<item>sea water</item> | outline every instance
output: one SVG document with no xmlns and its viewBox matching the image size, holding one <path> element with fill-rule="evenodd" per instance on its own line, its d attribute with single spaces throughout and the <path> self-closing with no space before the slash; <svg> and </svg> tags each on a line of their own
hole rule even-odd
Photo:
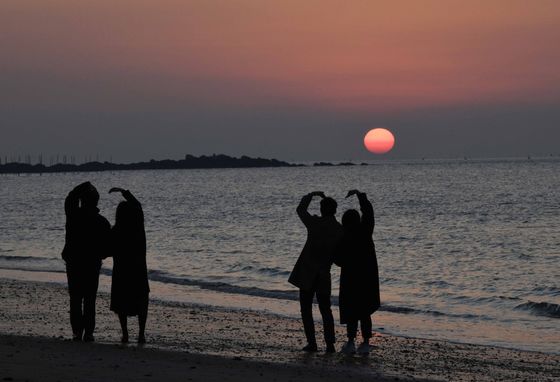
<svg viewBox="0 0 560 382">
<path fill-rule="evenodd" d="M 367 193 L 374 206 L 376 223 L 374 233 L 380 276 L 382 307 L 374 316 L 374 330 L 407 336 L 502 346 L 556 353 L 560 350 L 560 159 L 556 158 L 538 159 L 386 161 L 361 166 L 135 171 L 0 176 L 0 277 L 16 269 L 28 279 L 63 280 L 64 264 L 60 256 L 64 241 L 64 198 L 75 185 L 88 179 L 101 191 L 100 211 L 112 224 L 120 195 L 106 193 L 112 187 L 123 187 L 131 190 L 143 204 L 147 237 L 149 278 L 156 298 L 254 309 L 298 317 L 297 290 L 286 281 L 305 241 L 307 231 L 294 212 L 301 197 L 311 191 L 321 190 L 339 202 L 338 218 L 347 208 L 358 208 L 356 198 L 344 199 L 348 189 L 358 189 Z M 333 303 L 338 293 L 339 269 L 333 265 Z M 112 261 L 104 260 L 103 274 L 110 274 Z M 310 205 L 310 213 L 318 214 L 318 199 Z"/>
</svg>

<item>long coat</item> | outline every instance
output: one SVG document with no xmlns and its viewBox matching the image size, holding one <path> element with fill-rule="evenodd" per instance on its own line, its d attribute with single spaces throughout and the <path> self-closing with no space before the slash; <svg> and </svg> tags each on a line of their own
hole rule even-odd
<svg viewBox="0 0 560 382">
<path fill-rule="evenodd" d="M 137 315 L 146 309 L 148 304 L 149 288 L 146 259 L 146 242 L 143 213 L 141 205 L 130 192 L 126 191 L 122 194 L 127 200 L 128 206 L 132 211 L 135 218 L 134 221 L 123 224 L 116 223 L 111 232 L 112 242 L 113 270 L 112 274 L 111 301 L 110 309 L 116 313 L 131 316 Z"/>
<path fill-rule="evenodd" d="M 307 239 L 303 249 L 291 273 L 288 281 L 300 289 L 308 291 L 315 290 L 320 293 L 331 293 L 331 286 L 330 269 L 332 265 L 334 252 L 335 247 L 342 234 L 342 228 L 340 224 L 334 216 L 324 217 L 310 215 L 307 210 L 312 199 L 311 195 L 305 195 L 302 199 L 296 211 L 301 220 L 307 229 Z"/>
<path fill-rule="evenodd" d="M 373 208 L 365 194 L 358 194 L 362 216 L 359 226 L 351 232 L 346 229 L 337 248 L 334 259 L 335 264 L 341 267 L 339 298 L 340 319 L 342 324 L 359 320 L 374 313 L 380 307 L 380 298 L 378 268 L 374 243 L 372 237 L 374 226 L 374 217 Z"/>
</svg>

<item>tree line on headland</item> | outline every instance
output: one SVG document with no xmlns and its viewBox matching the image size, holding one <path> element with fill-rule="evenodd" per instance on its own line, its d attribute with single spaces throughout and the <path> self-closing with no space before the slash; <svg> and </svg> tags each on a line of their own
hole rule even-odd
<svg viewBox="0 0 560 382">
<path fill-rule="evenodd" d="M 29 163 L 11 162 L 0 164 L 0 174 L 43 173 L 80 172 L 115 171 L 126 170 L 147 170 L 170 169 L 200 169 L 223 168 L 248 168 L 271 167 L 294 167 L 305 166 L 301 164 L 294 164 L 275 159 L 253 158 L 246 156 L 242 156 L 238 158 L 222 154 L 209 156 L 203 155 L 199 157 L 187 154 L 184 159 L 178 160 L 167 159 L 163 160 L 152 160 L 145 162 L 140 162 L 125 164 L 120 164 L 108 162 L 91 161 L 86 163 L 78 164 L 59 163 L 48 166 L 41 163 L 33 164 Z M 318 162 L 313 166 L 331 166 L 335 164 L 326 162 Z M 353 163 L 347 162 L 337 164 L 340 165 L 354 165 Z"/>
</svg>

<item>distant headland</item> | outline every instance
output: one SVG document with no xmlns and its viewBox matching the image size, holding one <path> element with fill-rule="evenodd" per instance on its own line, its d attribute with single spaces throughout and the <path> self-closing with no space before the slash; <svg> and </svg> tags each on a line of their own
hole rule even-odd
<svg viewBox="0 0 560 382">
<path fill-rule="evenodd" d="M 32 163 L 10 162 L 0 164 L 0 174 L 20 174 L 43 173 L 84 172 L 115 171 L 126 170 L 149 170 L 172 169 L 208 169 L 231 168 L 252 168 L 275 167 L 300 167 L 306 165 L 298 164 L 294 164 L 275 159 L 253 158 L 246 156 L 242 156 L 238 158 L 222 154 L 209 156 L 203 155 L 199 157 L 187 154 L 184 159 L 178 160 L 167 159 L 163 160 L 154 160 L 125 164 L 121 164 L 106 162 L 92 161 L 80 164 L 68 163 L 57 163 L 48 166 L 41 163 L 31 164 Z M 325 162 L 314 163 L 313 166 L 335 166 L 339 165 L 343 166 L 354 165 L 348 162 L 337 164 Z"/>
</svg>

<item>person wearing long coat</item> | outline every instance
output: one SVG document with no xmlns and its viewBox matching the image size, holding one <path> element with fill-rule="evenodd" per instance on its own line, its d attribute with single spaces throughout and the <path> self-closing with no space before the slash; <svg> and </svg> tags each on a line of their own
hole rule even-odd
<svg viewBox="0 0 560 382">
<path fill-rule="evenodd" d="M 341 323 L 347 325 L 347 333 L 348 341 L 342 348 L 343 353 L 355 353 L 354 341 L 357 334 L 358 321 L 360 322 L 363 342 L 358 349 L 358 353 L 365 354 L 369 353 L 369 340 L 372 336 L 372 323 L 371 316 L 380 306 L 380 299 L 378 267 L 374 242 L 372 237 L 375 223 L 373 208 L 365 193 L 354 190 L 350 190 L 347 196 L 357 195 L 359 201 L 362 217 L 356 210 L 352 209 L 345 212 L 342 218 L 342 223 L 344 234 L 335 252 L 334 263 L 341 267 L 339 295 L 339 306 Z"/>
<path fill-rule="evenodd" d="M 118 314 L 122 332 L 121 342 L 126 343 L 128 339 L 127 316 L 138 316 L 139 328 L 138 343 L 145 343 L 145 327 L 147 316 L 150 290 L 148 280 L 146 257 L 146 239 L 144 225 L 144 217 L 141 203 L 134 197 L 130 191 L 119 188 L 112 188 L 109 192 L 120 192 L 125 199 L 117 208 L 115 225 L 111 228 L 111 236 L 113 263 L 110 309 Z"/>
<path fill-rule="evenodd" d="M 307 239 L 303 249 L 289 277 L 289 282 L 299 288 L 300 308 L 307 344 L 302 350 L 312 352 L 317 351 L 314 322 L 312 312 L 313 299 L 316 295 L 323 322 L 326 352 L 334 352 L 335 335 L 334 320 L 331 309 L 331 281 L 330 270 L 332 265 L 334 249 L 338 240 L 342 234 L 342 228 L 335 216 L 337 205 L 335 200 L 325 196 L 323 192 L 317 191 L 306 195 L 301 200 L 296 211 L 307 230 Z M 321 216 L 314 216 L 307 211 L 314 195 L 322 198 L 320 205 Z"/>
</svg>

